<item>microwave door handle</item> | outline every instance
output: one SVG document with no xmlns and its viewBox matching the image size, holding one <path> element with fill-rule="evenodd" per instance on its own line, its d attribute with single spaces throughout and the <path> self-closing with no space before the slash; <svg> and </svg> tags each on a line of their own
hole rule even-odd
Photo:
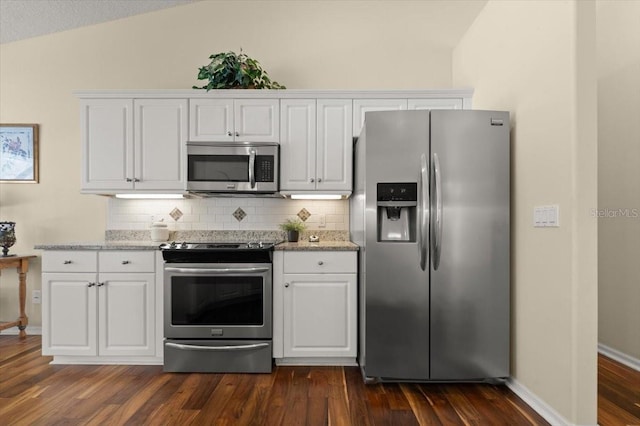
<svg viewBox="0 0 640 426">
<path fill-rule="evenodd" d="M 249 177 L 250 185 L 251 189 L 254 189 L 256 184 L 255 177 L 255 165 L 256 151 L 252 148 L 249 152 Z"/>
</svg>

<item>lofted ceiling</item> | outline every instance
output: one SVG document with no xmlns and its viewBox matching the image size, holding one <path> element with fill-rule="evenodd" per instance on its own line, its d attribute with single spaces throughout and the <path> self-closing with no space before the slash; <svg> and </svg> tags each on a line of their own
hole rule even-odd
<svg viewBox="0 0 640 426">
<path fill-rule="evenodd" d="M 0 43 L 6 43 L 94 24 L 120 19 L 126 17 L 193 2 L 198 0 L 0 0 Z"/>
<path fill-rule="evenodd" d="M 157 10 L 187 4 L 198 1 L 219 1 L 217 0 L 0 0 L 0 44 L 8 43 L 34 37 L 124 18 Z M 435 44 L 450 47 L 454 46 L 486 4 L 488 0 L 386 0 L 410 8 L 412 3 L 420 1 L 423 10 L 429 11 L 424 17 L 424 30 L 432 39 Z M 348 0 L 355 3 L 382 2 L 382 0 Z M 280 0 L 285 1 L 320 1 L 318 0 Z M 253 0 L 267 2 L 273 0 Z"/>
</svg>

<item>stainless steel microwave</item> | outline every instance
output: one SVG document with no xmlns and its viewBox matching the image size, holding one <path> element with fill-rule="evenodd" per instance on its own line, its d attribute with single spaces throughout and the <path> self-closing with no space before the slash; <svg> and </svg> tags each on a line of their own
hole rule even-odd
<svg viewBox="0 0 640 426">
<path fill-rule="evenodd" d="M 275 143 L 251 143 L 247 142 L 225 143 L 218 143 L 188 142 L 187 147 L 187 171 L 188 177 L 187 190 L 195 192 L 242 193 L 274 193 L 278 191 L 279 165 L 279 145 Z"/>
</svg>

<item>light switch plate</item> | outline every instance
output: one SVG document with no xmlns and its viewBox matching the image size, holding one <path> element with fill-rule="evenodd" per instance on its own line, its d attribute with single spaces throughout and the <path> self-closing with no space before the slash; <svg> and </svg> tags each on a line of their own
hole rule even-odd
<svg viewBox="0 0 640 426">
<path fill-rule="evenodd" d="M 533 223 L 534 227 L 560 227 L 559 216 L 559 205 L 548 205 L 544 206 L 534 206 L 534 219 Z"/>
</svg>

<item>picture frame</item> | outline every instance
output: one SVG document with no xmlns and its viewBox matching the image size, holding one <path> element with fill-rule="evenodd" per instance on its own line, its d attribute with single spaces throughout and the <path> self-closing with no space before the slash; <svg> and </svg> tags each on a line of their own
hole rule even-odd
<svg viewBox="0 0 640 426">
<path fill-rule="evenodd" d="M 39 183 L 39 128 L 38 124 L 0 124 L 0 182 L 21 183 Z"/>
</svg>

